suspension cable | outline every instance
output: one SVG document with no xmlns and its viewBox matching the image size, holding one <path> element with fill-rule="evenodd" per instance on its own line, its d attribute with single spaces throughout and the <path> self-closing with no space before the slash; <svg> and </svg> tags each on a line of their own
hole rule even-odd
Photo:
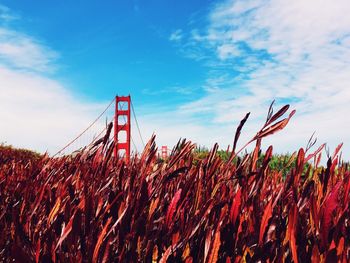
<svg viewBox="0 0 350 263">
<path fill-rule="evenodd" d="M 71 141 L 60 150 L 52 156 L 52 158 L 58 155 L 59 154 L 71 145 L 76 141 L 87 131 L 99 120 L 108 109 L 113 103 L 115 101 L 114 97 L 112 100 L 100 115 L 84 130 L 77 136 Z"/>
<path fill-rule="evenodd" d="M 144 148 L 145 146 L 145 144 L 143 139 L 141 133 L 138 122 L 136 116 L 132 101 L 129 102 L 131 102 L 131 106 L 133 114 L 135 120 L 139 135 L 141 139 L 143 146 Z"/>
<path fill-rule="evenodd" d="M 104 132 L 107 130 L 107 126 L 105 126 L 101 132 L 93 138 L 93 140 L 87 145 L 89 146 L 93 144 L 94 142 L 98 140 L 103 133 Z"/>
</svg>

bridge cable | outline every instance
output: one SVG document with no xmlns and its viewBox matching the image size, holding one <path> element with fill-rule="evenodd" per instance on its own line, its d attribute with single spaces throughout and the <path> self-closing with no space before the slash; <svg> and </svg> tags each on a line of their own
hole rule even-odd
<svg viewBox="0 0 350 263">
<path fill-rule="evenodd" d="M 133 114 L 135 120 L 139 135 L 141 139 L 143 146 L 144 148 L 145 146 L 145 144 L 142 136 L 141 133 L 137 119 L 133 105 L 132 100 L 131 102 L 131 106 Z"/>
<path fill-rule="evenodd" d="M 90 125 L 77 136 L 65 146 L 60 150 L 51 157 L 53 158 L 62 152 L 76 141 L 87 131 L 100 119 L 112 104 L 113 104 L 115 100 L 113 97 L 113 99 L 104 110 Z"/>
</svg>

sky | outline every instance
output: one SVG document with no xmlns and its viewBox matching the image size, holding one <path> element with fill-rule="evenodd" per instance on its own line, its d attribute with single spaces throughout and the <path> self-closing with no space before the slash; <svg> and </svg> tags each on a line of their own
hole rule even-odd
<svg viewBox="0 0 350 263">
<path fill-rule="evenodd" d="M 157 136 L 157 144 L 172 147 L 182 137 L 209 148 L 217 141 L 223 150 L 232 143 L 236 127 L 247 112 L 252 114 L 243 130 L 240 142 L 241 146 L 252 137 L 263 124 L 271 101 L 276 100 L 275 109 L 288 103 L 296 112 L 286 129 L 263 141 L 263 147 L 274 144 L 274 151 L 278 153 L 293 152 L 306 145 L 313 132 L 318 139 L 317 145 L 326 142 L 332 152 L 339 143 L 344 142 L 343 157 L 349 160 L 350 148 L 350 122 L 348 116 L 350 108 L 350 2 L 346 0 L 262 0 L 142 1 L 138 0 L 128 1 L 60 1 L 56 3 L 38 0 L 34 2 L 14 0 L 2 0 L 0 7 L 0 142 L 53 154 L 88 126 L 104 109 L 115 95 L 131 95 L 143 139 L 147 140 L 154 132 Z M 133 149 L 142 150 L 142 142 L 133 123 Z M 95 134 L 111 116 L 106 116 L 100 125 L 96 127 Z M 80 143 L 88 143 L 87 139 L 81 139 Z"/>
</svg>

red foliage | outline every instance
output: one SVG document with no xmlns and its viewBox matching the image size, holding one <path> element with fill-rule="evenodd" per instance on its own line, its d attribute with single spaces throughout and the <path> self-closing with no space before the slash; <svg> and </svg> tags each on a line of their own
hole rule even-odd
<svg viewBox="0 0 350 263">
<path fill-rule="evenodd" d="M 168 160 L 164 162 L 156 159 L 157 150 L 153 136 L 140 156 L 133 156 L 128 164 L 112 156 L 113 142 L 106 139 L 102 140 L 76 155 L 57 158 L 42 156 L 36 158 L 0 156 L 0 261 L 39 262 L 245 262 L 304 262 L 349 261 L 350 241 L 349 211 L 350 179 L 347 167 L 339 162 L 340 145 L 324 169 L 318 166 L 323 146 L 310 155 L 303 149 L 289 159 L 281 171 L 271 171 L 268 165 L 272 155 L 272 146 L 267 149 L 265 156 L 261 156 L 261 140 L 286 126 L 294 111 L 286 118 L 279 120 L 289 110 L 287 105 L 274 114 L 271 106 L 265 124 L 247 144 L 257 141 L 253 153 L 241 153 L 243 148 L 236 150 L 237 141 L 249 114 L 245 116 L 237 130 L 229 161 L 222 160 L 217 153 L 218 145 L 214 146 L 208 156 L 201 160 L 195 159 L 193 142 L 180 141 L 174 149 Z M 313 160 L 314 164 L 305 169 L 306 162 Z M 286 177 L 281 176 L 287 170 Z"/>
</svg>

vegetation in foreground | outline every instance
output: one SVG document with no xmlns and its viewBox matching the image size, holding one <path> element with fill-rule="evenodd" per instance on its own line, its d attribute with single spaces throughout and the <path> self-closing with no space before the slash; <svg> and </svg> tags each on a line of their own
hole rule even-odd
<svg viewBox="0 0 350 263">
<path fill-rule="evenodd" d="M 39 262 L 182 262 L 348 262 L 350 258 L 349 194 L 350 190 L 349 170 L 338 161 L 341 144 L 329 158 L 326 168 L 318 168 L 324 145 L 310 154 L 310 145 L 289 157 L 282 166 L 274 169 L 270 166 L 273 150 L 272 146 L 262 153 L 260 148 L 261 140 L 286 126 L 294 111 L 286 118 L 280 120 L 288 109 L 287 105 L 274 114 L 271 106 L 266 123 L 249 143 L 257 143 L 254 152 L 236 158 L 243 148 L 236 150 L 237 142 L 243 126 L 249 115 L 248 113 L 238 126 L 230 154 L 226 160 L 217 154 L 218 146 L 214 145 L 207 156 L 195 160 L 194 144 L 188 141 L 179 142 L 166 162 L 157 161 L 154 137 L 149 141 L 140 157 L 134 156 L 128 165 L 112 156 L 114 143 L 109 140 L 111 125 L 104 138 L 73 156 L 51 158 L 45 155 L 35 161 L 16 159 L 6 162 L 1 157 L 0 170 L 0 262 Z"/>
</svg>

